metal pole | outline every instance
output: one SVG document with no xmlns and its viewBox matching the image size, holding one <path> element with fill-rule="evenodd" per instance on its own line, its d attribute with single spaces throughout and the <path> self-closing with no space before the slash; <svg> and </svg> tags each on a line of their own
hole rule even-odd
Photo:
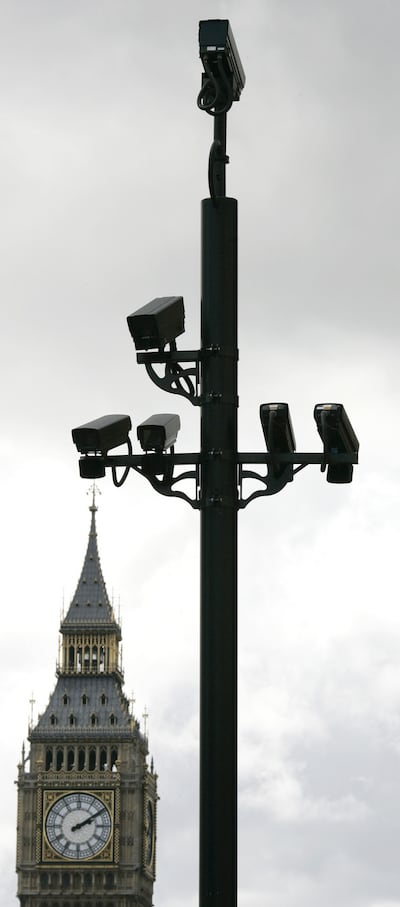
<svg viewBox="0 0 400 907">
<path fill-rule="evenodd" d="M 358 441 L 341 404 L 318 405 L 318 429 L 324 444 L 324 453 L 295 453 L 287 404 L 263 404 L 260 409 L 286 407 L 286 423 L 281 429 L 283 440 L 266 437 L 268 453 L 237 453 L 237 200 L 225 196 L 227 113 L 245 85 L 245 75 L 228 20 L 204 20 L 199 28 L 200 54 L 205 70 L 197 103 L 200 109 L 214 117 L 214 138 L 209 157 L 209 180 L 210 198 L 202 201 L 202 265 L 201 350 L 176 352 L 176 340 L 183 328 L 171 313 L 171 305 L 182 297 L 162 297 L 149 303 L 154 324 L 150 337 L 148 326 L 132 329 L 137 318 L 143 319 L 144 306 L 127 319 L 138 352 L 137 361 L 145 364 L 150 380 L 165 391 L 179 394 L 201 408 L 201 454 L 176 454 L 170 443 L 159 451 L 159 440 L 141 456 L 133 455 L 128 432 L 121 434 L 120 422 L 131 425 L 129 416 L 106 416 L 73 430 L 73 438 L 80 452 L 80 475 L 85 478 L 101 478 L 111 466 L 114 484 L 122 485 L 131 467 L 147 478 L 159 493 L 179 497 L 201 510 L 201 642 L 200 665 L 200 907 L 237 907 L 237 512 L 257 497 L 278 493 L 304 465 L 314 463 L 340 467 L 328 473 L 328 481 L 351 481 L 351 470 L 342 466 L 358 462 Z M 97 425 L 105 422 L 117 447 L 127 440 L 129 456 L 108 456 L 110 438 Z M 260 480 L 262 487 L 243 497 L 243 479 Z M 193 498 L 176 488 L 178 481 L 195 481 L 195 494 Z M 243 468 L 244 464 L 267 464 L 267 475 Z M 174 466 L 195 465 L 197 470 L 174 475 Z M 153 363 L 165 364 L 165 376 L 160 376 L 153 368 Z M 198 393 L 198 365 L 201 369 L 201 397 Z M 121 478 L 117 479 L 116 466 L 126 467 Z M 325 410 L 332 412 L 329 432 Z M 149 352 L 150 338 L 158 352 Z M 193 363 L 196 367 L 182 368 L 184 364 Z"/>
<path fill-rule="evenodd" d="M 237 470 L 237 201 L 230 198 L 218 197 L 202 201 L 202 305 L 201 324 L 203 357 L 201 378 L 202 408 L 201 435 L 201 622 L 200 707 L 200 907 L 235 907 L 237 900 L 237 507 L 238 499 Z"/>
</svg>

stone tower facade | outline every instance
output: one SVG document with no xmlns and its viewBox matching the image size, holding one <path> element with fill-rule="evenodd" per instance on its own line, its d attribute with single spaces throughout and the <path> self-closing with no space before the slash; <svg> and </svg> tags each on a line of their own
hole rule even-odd
<svg viewBox="0 0 400 907">
<path fill-rule="evenodd" d="M 57 671 L 57 682 L 46 709 L 29 733 L 30 753 L 26 756 L 24 750 L 18 769 L 17 866 L 19 901 L 23 907 L 151 907 L 156 857 L 157 776 L 147 762 L 148 749 L 146 736 L 142 734 L 124 692 L 120 649 L 121 631 L 108 596 L 102 573 L 97 544 L 95 501 L 93 497 L 88 545 L 77 589 L 61 625 L 61 656 Z"/>
</svg>

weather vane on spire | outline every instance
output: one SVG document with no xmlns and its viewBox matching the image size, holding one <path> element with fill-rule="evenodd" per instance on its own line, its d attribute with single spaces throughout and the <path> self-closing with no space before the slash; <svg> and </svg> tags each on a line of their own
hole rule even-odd
<svg viewBox="0 0 400 907">
<path fill-rule="evenodd" d="M 32 691 L 31 697 L 29 701 L 30 707 L 30 718 L 29 729 L 31 730 L 33 727 L 33 718 L 34 706 L 36 702 L 35 697 L 34 699 L 34 694 Z"/>
<path fill-rule="evenodd" d="M 90 487 L 87 492 L 87 494 L 92 494 L 92 503 L 89 509 L 93 512 L 97 512 L 96 499 L 96 494 L 101 494 L 101 492 L 99 488 L 96 484 L 97 483 L 93 483 Z"/>
<path fill-rule="evenodd" d="M 147 709 L 147 706 L 145 706 L 144 713 L 143 711 L 142 715 L 144 722 L 144 735 L 147 739 L 148 735 L 148 723 L 149 713 Z"/>
</svg>

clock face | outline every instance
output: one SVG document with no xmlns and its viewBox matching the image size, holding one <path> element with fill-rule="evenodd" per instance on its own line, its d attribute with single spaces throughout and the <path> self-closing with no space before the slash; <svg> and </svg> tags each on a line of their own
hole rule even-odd
<svg viewBox="0 0 400 907">
<path fill-rule="evenodd" d="M 62 858 L 76 860 L 86 860 L 100 853 L 110 839 L 112 826 L 110 813 L 108 808 L 100 798 L 87 792 L 79 791 L 65 794 L 57 799 L 50 808 L 45 819 L 45 830 L 48 841 L 53 850 Z"/>
<path fill-rule="evenodd" d="M 146 808 L 145 827 L 145 861 L 148 866 L 152 863 L 153 850 L 153 827 L 154 823 L 153 818 L 153 805 L 151 800 L 148 799 Z"/>
</svg>

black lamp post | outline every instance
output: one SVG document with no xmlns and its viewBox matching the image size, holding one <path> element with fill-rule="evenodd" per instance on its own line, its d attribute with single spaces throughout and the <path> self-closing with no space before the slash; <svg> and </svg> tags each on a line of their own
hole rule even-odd
<svg viewBox="0 0 400 907">
<path fill-rule="evenodd" d="M 128 325 L 138 351 L 137 362 L 144 364 L 151 379 L 162 389 L 184 397 L 201 408 L 201 453 L 176 454 L 174 447 L 181 420 L 174 414 L 156 414 L 137 427 L 137 432 L 144 454 L 133 455 L 129 434 L 132 424 L 128 415 L 108 415 L 73 430 L 73 438 L 80 453 L 80 475 L 85 478 L 100 478 L 110 466 L 115 484 L 122 485 L 131 468 L 145 476 L 159 493 L 182 498 L 201 513 L 200 805 L 200 907 L 234 907 L 237 903 L 237 513 L 256 497 L 278 493 L 307 464 L 319 464 L 330 482 L 349 482 L 358 459 L 358 442 L 342 404 L 317 404 L 314 413 L 323 445 L 321 453 L 296 453 L 288 405 L 284 403 L 261 404 L 260 416 L 267 449 L 264 453 L 239 453 L 237 447 L 237 359 L 237 201 L 226 197 L 225 186 L 227 113 L 245 85 L 245 76 L 228 20 L 210 20 L 199 23 L 200 54 L 204 68 L 198 106 L 214 118 L 214 136 L 209 159 L 209 198 L 202 201 L 202 256 L 201 348 L 195 351 L 177 352 L 176 339 L 184 330 L 183 297 L 160 297 L 128 316 Z M 260 481 L 260 488 L 245 497 L 244 486 L 246 479 Z M 128 454 L 110 456 L 108 451 L 127 442 Z M 189 481 L 195 483 L 192 496 L 176 486 Z M 265 476 L 245 466 L 265 463 L 267 470 Z M 117 467 L 125 469 L 118 479 Z"/>
</svg>

